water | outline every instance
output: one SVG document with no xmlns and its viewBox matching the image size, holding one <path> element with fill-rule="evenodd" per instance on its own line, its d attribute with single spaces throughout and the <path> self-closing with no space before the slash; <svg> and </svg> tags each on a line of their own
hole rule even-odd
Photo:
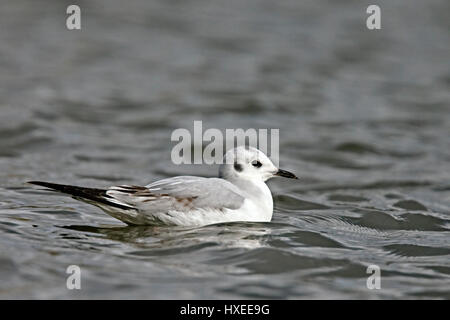
<svg viewBox="0 0 450 320">
<path fill-rule="evenodd" d="M 65 11 L 68 1 L 47 1 L 45 6 L 37 6 L 33 0 L 0 2 L 0 298 L 330 298 L 450 298 L 450 66 L 449 1 L 377 1 L 382 10 L 382 30 L 372 31 L 365 29 L 366 1 L 129 1 L 126 6 L 120 0 L 80 2 L 82 13 L 82 31 L 65 30 Z M 217 166 L 176 166 L 170 163 L 170 133 L 176 128 L 192 129 L 194 119 L 203 121 L 204 128 L 280 128 L 281 166 L 298 174 L 302 180 L 276 180 L 269 182 L 274 195 L 275 209 L 273 223 L 240 223 L 193 228 L 128 227 L 92 207 L 59 194 L 46 192 L 23 183 L 31 179 L 98 187 L 124 183 L 142 184 L 178 174 L 216 176 Z M 66 290 L 66 267 L 73 264 L 82 267 L 82 290 Z M 381 268 L 381 290 L 367 290 L 367 266 L 375 263 Z"/>
</svg>

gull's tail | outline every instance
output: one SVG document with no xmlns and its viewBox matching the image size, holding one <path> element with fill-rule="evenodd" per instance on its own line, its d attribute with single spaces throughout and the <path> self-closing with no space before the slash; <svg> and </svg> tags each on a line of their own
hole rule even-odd
<svg viewBox="0 0 450 320">
<path fill-rule="evenodd" d="M 28 183 L 41 186 L 70 195 L 78 199 L 95 205 L 99 205 L 103 204 L 109 206 L 122 209 L 130 209 L 130 207 L 113 202 L 111 197 L 106 194 L 107 190 L 103 189 L 90 188 L 75 186 L 52 183 L 40 181 L 29 181 Z"/>
</svg>

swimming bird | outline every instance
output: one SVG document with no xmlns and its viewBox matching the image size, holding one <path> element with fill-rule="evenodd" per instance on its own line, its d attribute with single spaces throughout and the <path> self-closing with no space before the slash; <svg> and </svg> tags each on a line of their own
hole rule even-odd
<svg viewBox="0 0 450 320">
<path fill-rule="evenodd" d="M 39 181 L 29 181 L 28 183 L 46 187 L 70 195 L 76 199 L 97 206 L 111 216 L 130 225 L 164 225 L 199 226 L 227 222 L 247 221 L 252 222 L 270 222 L 273 214 L 273 201 L 271 192 L 265 182 L 270 178 L 279 176 L 294 179 L 298 179 L 294 174 L 277 168 L 267 156 L 259 150 L 251 147 L 241 146 L 226 152 L 219 168 L 219 178 L 209 178 L 193 176 L 179 176 L 156 181 L 145 186 L 125 185 L 113 186 L 106 189 L 90 188 Z"/>
</svg>

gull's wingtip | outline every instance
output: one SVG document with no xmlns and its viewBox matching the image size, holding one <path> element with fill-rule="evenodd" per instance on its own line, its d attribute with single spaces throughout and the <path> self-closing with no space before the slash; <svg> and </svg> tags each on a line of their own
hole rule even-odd
<svg viewBox="0 0 450 320">
<path fill-rule="evenodd" d="M 53 183 L 41 181 L 27 181 L 28 184 L 31 184 L 40 186 L 55 190 L 64 192 L 70 194 L 73 189 L 79 188 L 80 187 L 66 185 Z"/>
<path fill-rule="evenodd" d="M 27 184 L 30 184 L 43 186 L 49 187 L 47 186 L 52 185 L 51 183 L 40 181 L 26 181 Z"/>
</svg>

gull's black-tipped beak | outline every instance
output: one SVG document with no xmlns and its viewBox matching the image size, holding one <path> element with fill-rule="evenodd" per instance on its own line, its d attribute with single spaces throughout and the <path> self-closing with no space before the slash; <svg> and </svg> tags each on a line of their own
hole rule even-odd
<svg viewBox="0 0 450 320">
<path fill-rule="evenodd" d="M 277 176 L 293 179 L 298 179 L 298 177 L 292 173 L 281 169 L 279 169 L 275 174 L 275 176 Z"/>
</svg>

